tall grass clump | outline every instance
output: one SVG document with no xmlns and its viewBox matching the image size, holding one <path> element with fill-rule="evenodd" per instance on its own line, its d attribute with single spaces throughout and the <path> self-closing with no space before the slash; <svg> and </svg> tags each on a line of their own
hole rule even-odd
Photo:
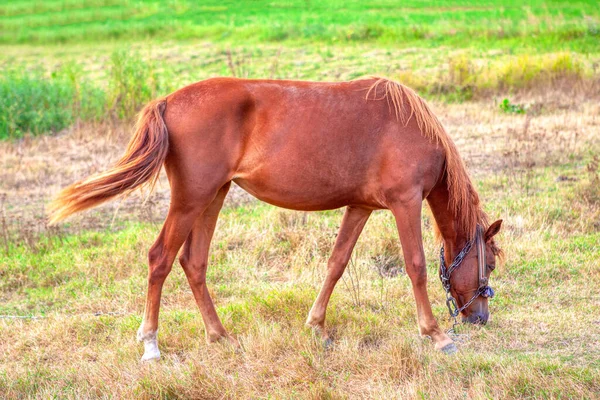
<svg viewBox="0 0 600 400">
<path fill-rule="evenodd" d="M 553 55 L 532 57 L 528 55 L 524 55 L 517 57 L 498 67 L 489 71 L 487 76 L 483 75 L 486 82 L 482 82 L 482 85 L 488 85 L 495 89 L 513 89 L 530 88 L 543 85 L 553 85 L 561 81 L 576 81 L 581 80 L 584 76 L 584 65 L 577 57 L 570 53 L 558 53 Z"/>
<path fill-rule="evenodd" d="M 48 75 L 40 68 L 30 70 L 14 69 L 4 71 L 0 77 L 0 138 L 20 138 L 26 133 L 37 135 L 48 132 L 56 132 L 69 126 L 78 118 L 87 119 L 97 118 L 101 115 L 104 104 L 104 93 L 86 81 L 81 79 L 80 72 L 75 66 L 64 66 Z"/>
<path fill-rule="evenodd" d="M 176 88 L 173 77 L 169 70 L 161 70 L 157 62 L 144 60 L 137 55 L 133 55 L 124 50 L 114 51 L 111 57 L 108 81 L 108 98 L 107 109 L 121 119 L 132 118 L 144 104 L 157 97 L 168 93 Z"/>
<path fill-rule="evenodd" d="M 110 115 L 120 119 L 131 119 L 149 101 L 156 97 L 166 94 L 177 86 L 170 71 L 159 70 L 157 62 L 145 61 L 137 55 L 131 55 L 124 51 L 116 51 L 112 55 L 107 66 L 107 82 L 104 87 L 92 82 L 81 68 L 74 64 L 65 65 L 51 72 L 47 72 L 40 66 L 29 70 L 16 68 L 4 71 L 0 77 L 0 139 L 23 137 L 27 133 L 34 135 L 57 132 L 71 125 L 78 120 L 83 121 L 98 120 Z"/>
<path fill-rule="evenodd" d="M 450 56 L 445 67 L 438 69 L 435 74 L 417 73 L 409 70 L 400 72 L 396 75 L 400 81 L 429 96 L 440 97 L 450 102 L 470 100 L 476 98 L 484 98 L 493 94 L 505 92 L 515 92 L 539 89 L 559 89 L 581 87 L 583 82 L 590 82 L 583 90 L 593 91 L 598 77 L 584 62 L 581 57 L 567 51 L 551 54 L 532 56 L 526 54 L 512 57 L 493 62 L 487 62 L 481 59 L 472 58 L 467 54 L 461 53 Z"/>
</svg>

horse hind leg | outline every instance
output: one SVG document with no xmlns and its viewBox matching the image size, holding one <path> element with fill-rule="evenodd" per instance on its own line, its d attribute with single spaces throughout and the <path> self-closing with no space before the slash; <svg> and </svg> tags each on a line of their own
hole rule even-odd
<svg viewBox="0 0 600 400">
<path fill-rule="evenodd" d="M 325 328 L 325 318 L 328 302 L 337 282 L 341 277 L 350 259 L 351 254 L 361 232 L 371 213 L 371 210 L 353 207 L 348 207 L 344 215 L 336 240 L 333 251 L 328 261 L 326 278 L 323 284 L 322 288 L 309 313 L 306 323 L 321 334 L 326 346 L 331 342 L 331 340 Z"/>
<path fill-rule="evenodd" d="M 198 217 L 203 214 L 215 198 L 220 186 L 212 185 L 217 189 L 205 191 L 202 195 L 197 193 L 193 196 L 181 196 L 179 188 L 175 187 L 172 191 L 171 205 L 166 220 L 158 237 L 149 252 L 148 258 L 149 262 L 148 283 L 148 289 L 143 320 L 137 334 L 138 340 L 144 343 L 145 351 L 141 361 L 155 360 L 161 357 L 157 342 L 158 319 L 162 289 L 165 280 L 172 268 L 174 260 L 183 244 L 188 237 Z M 193 197 L 193 202 L 187 199 Z"/>
<path fill-rule="evenodd" d="M 188 234 L 199 211 L 195 209 L 187 210 L 182 210 L 171 208 L 159 236 L 151 248 L 148 255 L 148 288 L 143 321 L 137 333 L 138 340 L 143 342 L 145 349 L 142 361 L 146 361 L 160 358 L 160 353 L 157 344 L 158 317 L 163 284 L 171 270 L 173 262 L 177 254 Z"/>
<path fill-rule="evenodd" d="M 222 205 L 230 187 L 230 182 L 220 189 L 217 196 L 202 215 L 198 217 L 184 245 L 184 249 L 179 259 L 187 278 L 202 316 L 205 327 L 207 342 L 213 342 L 224 339 L 237 346 L 237 340 L 229 335 L 223 326 L 217 314 L 206 284 L 206 275 L 210 244 Z"/>
</svg>

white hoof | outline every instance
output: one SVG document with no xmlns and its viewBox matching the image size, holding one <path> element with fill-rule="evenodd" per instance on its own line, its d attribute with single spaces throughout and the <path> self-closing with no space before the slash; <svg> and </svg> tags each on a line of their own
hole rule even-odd
<svg viewBox="0 0 600 400">
<path fill-rule="evenodd" d="M 145 349 L 144 353 L 141 359 L 142 362 L 152 361 L 161 359 L 160 358 L 160 352 L 156 343 L 150 343 L 146 342 L 145 344 L 144 342 Z"/>
<path fill-rule="evenodd" d="M 137 340 L 144 343 L 144 353 L 141 359 L 142 362 L 151 361 L 160 359 L 160 352 L 158 348 L 157 339 L 157 331 L 151 332 L 143 335 L 141 328 L 137 333 Z"/>
</svg>

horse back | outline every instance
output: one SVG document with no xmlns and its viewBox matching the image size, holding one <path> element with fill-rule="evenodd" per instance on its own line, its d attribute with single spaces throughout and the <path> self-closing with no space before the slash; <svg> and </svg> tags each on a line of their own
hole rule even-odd
<svg viewBox="0 0 600 400">
<path fill-rule="evenodd" d="M 368 96 L 373 80 L 369 79 L 335 83 L 217 78 L 196 83 L 168 96 L 165 118 L 169 131 L 171 149 L 168 161 L 177 175 L 196 182 L 216 179 L 226 181 L 232 180 L 258 198 L 282 207 L 306 210 L 330 209 L 352 204 L 386 209 L 390 194 L 430 190 L 438 179 L 443 165 L 443 151 L 422 133 L 414 117 L 403 121 L 394 114 L 388 97 Z"/>
</svg>

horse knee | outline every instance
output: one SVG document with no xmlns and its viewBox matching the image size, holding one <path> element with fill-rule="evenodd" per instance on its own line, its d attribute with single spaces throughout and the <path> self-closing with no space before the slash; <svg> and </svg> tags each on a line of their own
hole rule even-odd
<svg viewBox="0 0 600 400">
<path fill-rule="evenodd" d="M 206 283 L 206 277 L 205 273 L 207 266 L 206 262 L 201 263 L 200 265 L 195 265 L 194 261 L 190 261 L 189 255 L 184 252 L 179 258 L 180 263 L 187 277 L 190 284 L 196 286 L 202 285 Z"/>
<path fill-rule="evenodd" d="M 166 278 L 170 272 L 172 267 L 168 261 L 166 255 L 165 255 L 161 246 L 156 246 L 151 249 L 148 254 L 149 274 L 148 279 L 150 283 L 162 283 Z"/>
<path fill-rule="evenodd" d="M 171 266 L 165 262 L 162 262 L 150 267 L 149 275 L 148 279 L 150 284 L 160 283 L 164 282 L 171 270 Z"/>
<path fill-rule="evenodd" d="M 201 263 L 200 265 L 196 265 L 190 264 L 187 269 L 186 274 L 190 283 L 195 286 L 205 285 L 206 281 L 206 271 L 207 263 Z"/>
<path fill-rule="evenodd" d="M 426 262 L 424 257 L 421 256 L 417 256 L 407 262 L 407 273 L 413 285 L 422 285 L 426 284 L 427 278 Z"/>
<path fill-rule="evenodd" d="M 331 257 L 328 262 L 328 271 L 327 273 L 330 278 L 336 281 L 340 279 L 344 272 L 346 264 L 349 261 L 338 258 Z"/>
<path fill-rule="evenodd" d="M 184 270 L 186 270 L 189 263 L 189 256 L 188 252 L 184 250 L 180 256 L 179 255 L 179 260 L 180 264 Z"/>
</svg>

